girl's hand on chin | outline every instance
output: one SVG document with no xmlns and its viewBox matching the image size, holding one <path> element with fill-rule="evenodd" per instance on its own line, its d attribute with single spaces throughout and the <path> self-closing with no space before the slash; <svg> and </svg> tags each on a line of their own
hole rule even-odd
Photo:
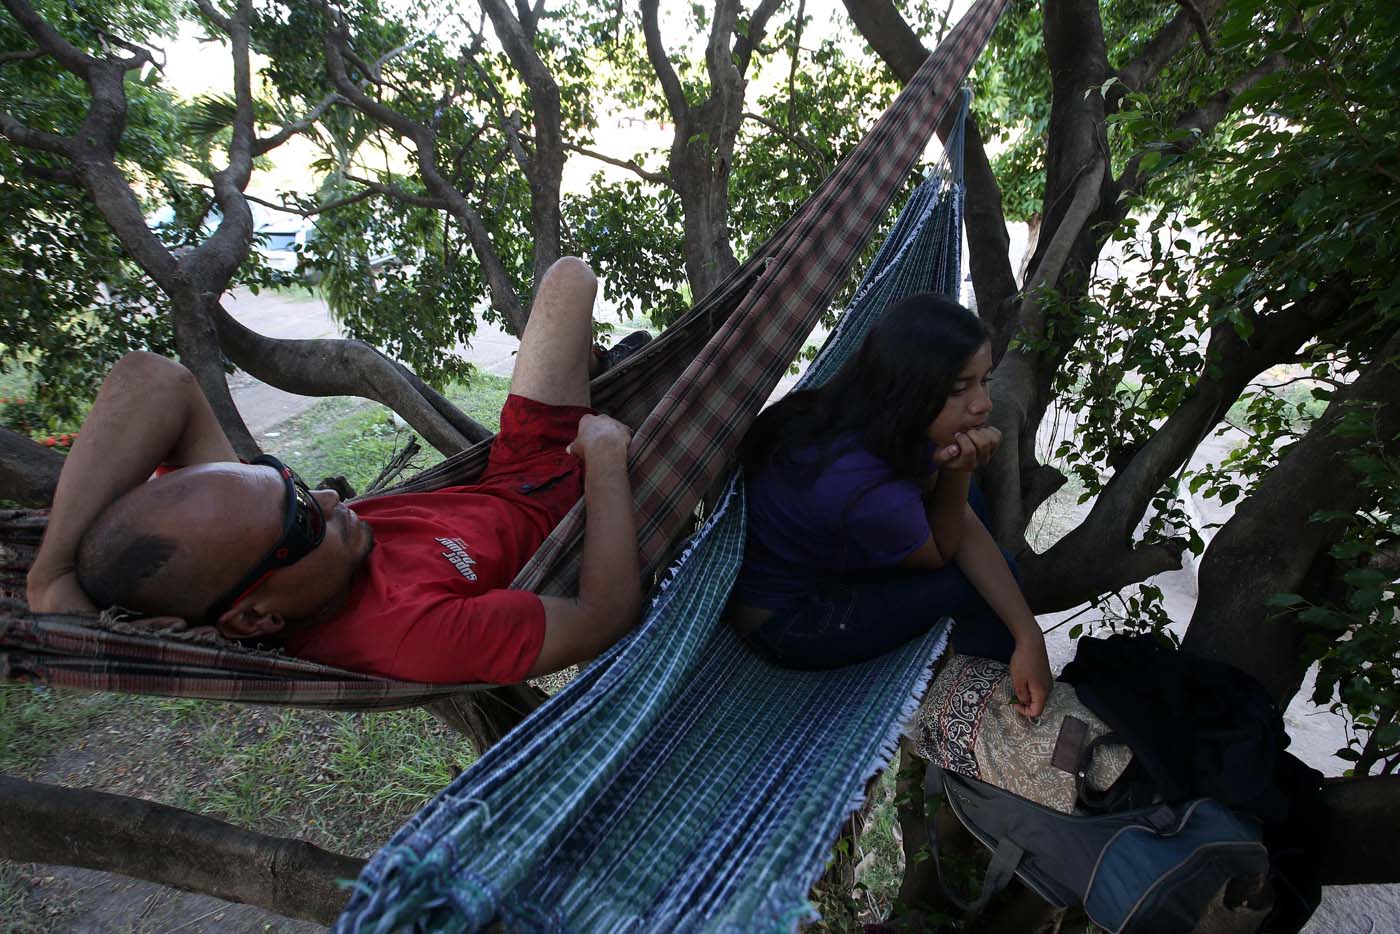
<svg viewBox="0 0 1400 934">
<path fill-rule="evenodd" d="M 970 471 L 988 463 L 999 445 L 1002 437 L 1000 430 L 991 426 L 980 426 L 965 432 L 959 432 L 955 434 L 953 443 L 940 450 L 938 458 L 942 469 Z"/>
</svg>

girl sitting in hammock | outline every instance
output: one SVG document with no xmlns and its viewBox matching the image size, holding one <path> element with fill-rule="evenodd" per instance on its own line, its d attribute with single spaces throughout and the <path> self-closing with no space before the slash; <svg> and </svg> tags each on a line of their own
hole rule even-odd
<svg viewBox="0 0 1400 934">
<path fill-rule="evenodd" d="M 987 385 L 993 361 L 987 333 L 979 319 L 960 305 L 933 294 L 919 294 L 894 305 L 870 332 L 856 356 L 822 387 L 792 393 L 759 416 L 745 444 L 749 530 L 745 559 L 732 597 L 730 614 L 737 629 L 758 653 L 779 666 L 806 669 L 832 668 L 876 657 L 920 635 L 946 615 L 956 620 L 951 639 L 957 652 L 1009 661 L 1021 714 L 1039 715 L 1052 682 L 1042 635 L 1020 591 L 1011 566 L 985 527 L 980 494 L 970 482 L 972 470 L 990 460 L 1001 434 L 987 422 L 992 407 Z"/>
</svg>

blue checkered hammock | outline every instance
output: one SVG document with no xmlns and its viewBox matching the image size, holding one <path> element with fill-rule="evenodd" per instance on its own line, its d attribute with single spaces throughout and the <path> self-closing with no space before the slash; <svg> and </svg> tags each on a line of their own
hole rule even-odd
<svg viewBox="0 0 1400 934">
<path fill-rule="evenodd" d="M 338 931 L 477 930 L 498 919 L 514 931 L 787 930 L 816 915 L 806 896 L 819 876 L 844 815 L 861 805 L 866 781 L 890 761 L 901 726 L 911 715 L 947 639 L 946 623 L 880 660 L 816 674 L 780 669 L 758 660 L 719 620 L 744 552 L 745 518 L 742 478 L 730 479 L 715 512 L 672 567 L 639 628 L 601 657 L 424 808 L 369 862 L 337 927 Z M 825 381 L 854 352 L 881 311 L 906 294 L 931 290 L 958 297 L 962 202 L 960 117 L 947 147 L 949 159 L 917 187 L 837 327 L 803 379 L 805 387 Z"/>
</svg>

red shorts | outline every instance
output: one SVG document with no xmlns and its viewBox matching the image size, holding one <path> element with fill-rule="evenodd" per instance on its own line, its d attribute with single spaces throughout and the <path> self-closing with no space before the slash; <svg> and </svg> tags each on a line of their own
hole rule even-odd
<svg viewBox="0 0 1400 934">
<path fill-rule="evenodd" d="M 581 417 L 594 411 L 588 407 L 550 405 L 511 393 L 502 409 L 499 431 L 494 440 L 487 465 L 475 487 L 518 505 L 536 521 L 544 523 L 546 533 L 556 525 L 583 494 L 583 461 L 564 450 L 575 439 Z"/>
</svg>

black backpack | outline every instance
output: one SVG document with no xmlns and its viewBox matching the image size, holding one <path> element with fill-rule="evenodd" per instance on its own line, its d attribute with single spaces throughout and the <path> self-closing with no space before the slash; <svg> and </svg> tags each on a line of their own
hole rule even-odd
<svg viewBox="0 0 1400 934">
<path fill-rule="evenodd" d="M 1015 876 L 1048 902 L 1058 907 L 1082 906 L 1092 922 L 1111 932 L 1185 932 L 1193 929 L 1217 894 L 1232 878 L 1267 875 L 1270 862 L 1258 822 L 1209 799 L 1134 809 L 1111 814 L 1069 815 L 974 779 L 930 765 L 924 783 L 926 804 L 941 796 L 965 827 L 993 853 L 979 897 L 970 903 L 956 897 L 944 881 L 936 834 L 930 820 L 930 838 L 937 875 L 947 896 L 964 911 L 976 913 Z"/>
</svg>

